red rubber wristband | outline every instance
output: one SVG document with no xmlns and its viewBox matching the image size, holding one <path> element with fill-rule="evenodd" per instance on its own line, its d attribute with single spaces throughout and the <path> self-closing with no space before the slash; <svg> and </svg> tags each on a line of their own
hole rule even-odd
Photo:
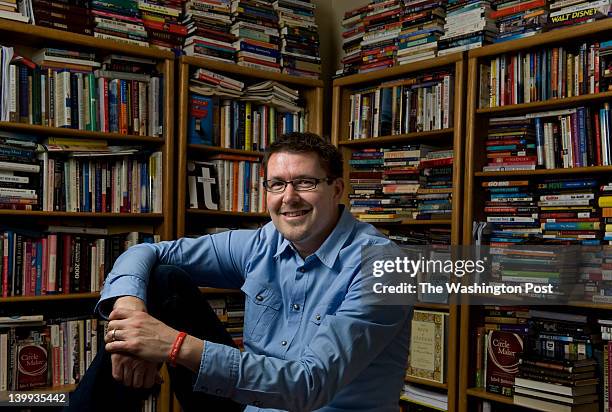
<svg viewBox="0 0 612 412">
<path fill-rule="evenodd" d="M 168 358 L 169 363 L 170 362 L 171 366 L 176 367 L 176 359 L 179 351 L 187 335 L 187 333 L 183 332 L 179 332 L 174 342 Z"/>
</svg>

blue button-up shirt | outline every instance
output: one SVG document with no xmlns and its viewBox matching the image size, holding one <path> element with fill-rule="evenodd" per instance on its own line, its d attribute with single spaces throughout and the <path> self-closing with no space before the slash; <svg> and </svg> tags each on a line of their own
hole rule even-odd
<svg viewBox="0 0 612 412">
<path fill-rule="evenodd" d="M 343 210 L 336 227 L 315 253 L 303 259 L 289 242 L 270 223 L 257 230 L 236 230 L 194 239 L 184 238 L 176 241 L 136 245 L 119 257 L 106 281 L 98 307 L 103 301 L 125 295 L 134 295 L 146 301 L 147 275 L 156 264 L 176 265 L 188 271 L 199 285 L 224 288 L 241 288 L 246 295 L 244 330 L 245 351 L 206 341 L 194 390 L 227 397 L 248 405 L 248 412 L 277 410 L 335 412 L 342 411 L 396 412 L 407 358 L 409 329 L 408 307 L 366 305 L 361 298 L 366 283 L 361 272 L 361 247 L 371 245 L 385 245 L 391 243 L 370 225 L 356 220 L 347 210 Z"/>
</svg>

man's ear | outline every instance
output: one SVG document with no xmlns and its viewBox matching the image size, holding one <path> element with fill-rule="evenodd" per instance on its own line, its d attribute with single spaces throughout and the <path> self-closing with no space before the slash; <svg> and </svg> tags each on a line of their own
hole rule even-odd
<svg viewBox="0 0 612 412">
<path fill-rule="evenodd" d="M 341 199 L 344 191 L 344 180 L 340 178 L 336 178 L 334 182 L 334 196 L 337 197 L 338 201 Z"/>
</svg>

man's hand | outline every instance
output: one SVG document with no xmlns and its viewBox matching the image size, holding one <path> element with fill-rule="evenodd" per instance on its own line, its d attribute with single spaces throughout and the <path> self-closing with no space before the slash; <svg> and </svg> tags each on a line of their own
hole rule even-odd
<svg viewBox="0 0 612 412">
<path fill-rule="evenodd" d="M 140 359 L 128 354 L 111 353 L 112 375 L 115 380 L 128 387 L 137 388 L 143 388 L 147 389 L 151 387 L 156 383 L 161 383 L 161 378 L 158 372 L 158 367 L 155 363 Z"/>
<path fill-rule="evenodd" d="M 155 363 L 160 363 L 166 360 L 179 331 L 164 324 L 147 313 L 140 310 L 125 309 L 120 307 L 113 310 L 109 316 L 108 332 L 105 337 L 106 350 L 113 354 L 117 353 L 130 354 L 138 358 Z"/>
</svg>

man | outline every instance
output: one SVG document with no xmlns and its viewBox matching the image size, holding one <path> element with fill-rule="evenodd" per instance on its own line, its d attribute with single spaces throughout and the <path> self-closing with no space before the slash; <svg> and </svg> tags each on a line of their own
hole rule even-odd
<svg viewBox="0 0 612 412">
<path fill-rule="evenodd" d="M 134 246 L 119 257 L 108 277 L 97 309 L 110 320 L 105 338 L 107 352 L 111 353 L 112 376 L 125 385 L 136 388 L 152 386 L 159 364 L 170 359 L 176 366 L 168 369 L 186 371 L 191 378 L 182 380 L 192 393 L 232 399 L 253 411 L 269 408 L 294 411 L 359 411 L 396 412 L 406 362 L 408 339 L 408 311 L 407 307 L 367 305 L 363 299 L 368 285 L 361 271 L 361 251 L 363 246 L 391 244 L 370 225 L 359 222 L 339 203 L 344 190 L 341 154 L 336 148 L 315 135 L 294 133 L 282 137 L 270 147 L 265 159 L 267 203 L 272 222 L 257 230 L 238 230 L 197 238 Z M 156 265 L 173 265 L 188 275 L 196 284 L 224 288 L 241 288 L 246 296 L 244 333 L 245 351 L 200 337 L 190 331 L 184 339 L 178 338 L 180 327 L 172 327 L 154 317 L 149 306 L 160 299 L 148 296 L 170 288 L 167 275 L 163 281 L 156 280 Z M 210 311 L 195 308 L 187 310 L 194 321 L 183 326 L 183 330 L 194 327 Z M 190 403 L 197 410 L 227 410 L 185 399 L 183 409 Z M 167 316 L 168 309 L 158 310 L 161 316 Z M 152 291 L 151 281 L 158 284 Z"/>
</svg>

